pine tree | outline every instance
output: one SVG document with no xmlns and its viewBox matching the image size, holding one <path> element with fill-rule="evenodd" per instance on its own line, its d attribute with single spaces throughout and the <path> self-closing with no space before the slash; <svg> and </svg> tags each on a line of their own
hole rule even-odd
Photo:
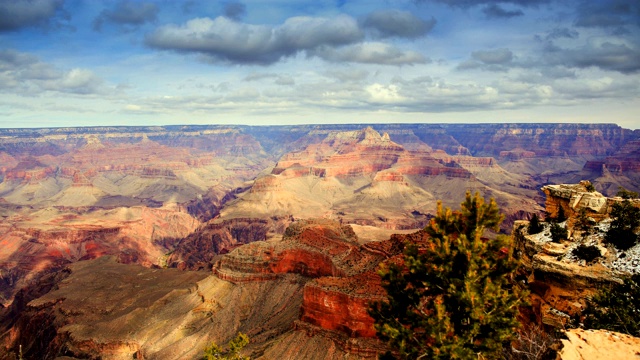
<svg viewBox="0 0 640 360">
<path fill-rule="evenodd" d="M 527 230 L 529 234 L 537 234 L 543 231 L 543 227 L 540 223 L 538 216 L 534 213 L 529 223 Z"/>
<path fill-rule="evenodd" d="M 554 222 L 552 222 L 550 227 L 550 231 L 552 242 L 559 243 L 563 240 L 567 240 L 568 234 L 567 229 Z"/>
<path fill-rule="evenodd" d="M 618 189 L 618 191 L 616 195 L 623 198 L 624 199 L 634 199 L 639 197 L 639 195 L 637 192 L 631 191 L 628 190 L 623 187 L 619 186 Z"/>
<path fill-rule="evenodd" d="M 497 358 L 504 347 L 516 335 L 518 306 L 523 303 L 525 294 L 520 288 L 513 286 L 510 280 L 518 264 L 512 255 L 512 239 L 505 236 L 499 236 L 495 239 L 482 238 L 485 228 L 498 229 L 502 217 L 493 198 L 487 205 L 477 192 L 473 198 L 469 192 L 459 211 L 452 211 L 438 203 L 437 213 L 425 230 L 433 241 L 427 246 L 420 248 L 413 244 L 406 244 L 402 262 L 389 265 L 381 270 L 382 283 L 388 295 L 387 300 L 373 303 L 369 313 L 375 320 L 375 327 L 381 340 L 388 341 L 391 351 L 385 357 L 397 357 L 403 359 L 468 359 Z"/>
<path fill-rule="evenodd" d="M 612 219 L 613 219 L 605 236 L 605 240 L 614 245 L 617 249 L 626 250 L 637 244 L 639 237 L 636 232 L 640 226 L 640 208 L 635 207 L 629 200 L 624 200 L 621 202 L 615 203 L 613 206 L 610 214 Z"/>
<path fill-rule="evenodd" d="M 640 297 L 640 275 L 636 274 L 623 280 L 623 283 L 604 287 L 596 295 L 591 298 L 587 298 L 587 307 L 582 313 L 584 327 L 588 329 L 606 329 L 629 334 L 636 337 L 640 336 L 640 308 L 637 301 Z"/>
</svg>

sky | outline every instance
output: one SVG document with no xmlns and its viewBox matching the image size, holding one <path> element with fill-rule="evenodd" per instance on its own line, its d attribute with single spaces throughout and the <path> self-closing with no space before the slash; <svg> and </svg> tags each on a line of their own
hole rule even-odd
<svg viewBox="0 0 640 360">
<path fill-rule="evenodd" d="M 197 124 L 291 125 L 296 124 L 367 123 L 498 123 L 508 122 L 613 123 L 632 129 L 640 129 L 640 0 L 331 0 L 134 1 L 130 0 L 0 0 L 0 128 L 30 127 Z"/>
</svg>

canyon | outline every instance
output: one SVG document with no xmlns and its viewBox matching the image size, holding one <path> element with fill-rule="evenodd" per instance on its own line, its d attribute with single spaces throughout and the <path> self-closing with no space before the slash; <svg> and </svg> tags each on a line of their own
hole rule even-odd
<svg viewBox="0 0 640 360">
<path fill-rule="evenodd" d="M 640 191 L 640 133 L 609 124 L 375 124 L 369 125 L 108 127 L 98 128 L 0 129 L 0 324 L 0 359 L 14 359 L 20 344 L 28 358 L 139 358 L 196 358 L 209 342 L 225 343 L 241 330 L 253 340 L 247 350 L 253 358 L 373 358 L 385 348 L 376 338 L 366 304 L 384 295 L 376 271 L 380 263 L 394 260 L 402 251 L 404 241 L 425 242 L 429 239 L 421 230 L 435 212 L 437 200 L 456 209 L 467 190 L 495 198 L 506 217 L 501 232 L 512 233 L 535 213 L 554 212 L 561 206 L 574 220 L 579 207 L 609 204 L 619 185 L 633 191 Z M 580 308 L 580 284 L 615 280 L 605 271 L 554 260 L 562 250 L 522 239 L 519 246 L 532 273 L 527 275 L 534 291 L 537 316 L 547 325 L 557 325 L 562 316 Z M 555 187 L 547 184 L 576 183 L 591 180 L 600 197 L 579 187 Z M 590 215 L 606 217 L 606 206 Z"/>
</svg>

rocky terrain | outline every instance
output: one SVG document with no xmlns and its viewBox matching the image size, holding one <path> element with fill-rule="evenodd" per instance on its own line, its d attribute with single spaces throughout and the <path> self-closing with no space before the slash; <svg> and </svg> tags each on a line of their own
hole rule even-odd
<svg viewBox="0 0 640 360">
<path fill-rule="evenodd" d="M 569 317 L 581 311 L 585 305 L 585 298 L 593 294 L 605 285 L 620 282 L 622 276 L 640 273 L 640 243 L 626 250 L 621 250 L 604 242 L 604 235 L 611 221 L 609 214 L 614 203 L 624 200 L 620 197 L 608 198 L 596 191 L 587 190 L 588 180 L 577 184 L 549 185 L 542 188 L 546 196 L 546 208 L 549 218 L 557 217 L 562 208 L 568 219 L 560 224 L 568 230 L 568 238 L 560 242 L 552 242 L 549 230 L 549 224 L 545 224 L 544 230 L 537 234 L 527 234 L 526 221 L 516 222 L 514 234 L 517 248 L 522 258 L 525 271 L 528 276 L 527 282 L 532 292 L 532 302 L 537 313 L 543 323 L 554 327 L 563 328 Z M 594 246 L 599 251 L 600 256 L 589 262 L 576 256 L 573 251 L 580 245 Z M 589 220 L 593 222 L 593 230 L 590 234 L 579 230 L 576 223 L 581 210 L 585 212 Z M 635 207 L 640 207 L 640 199 L 629 200 Z"/>
<path fill-rule="evenodd" d="M 43 359 L 66 358 L 140 359 L 149 358 L 159 359 L 196 358 L 210 341 L 225 343 L 238 331 L 246 332 L 251 338 L 250 352 L 253 358 L 268 359 L 295 352 L 297 358 L 373 358 L 385 348 L 375 337 L 372 320 L 367 313 L 368 301 L 381 297 L 380 279 L 374 271 L 380 262 L 387 260 L 401 251 L 404 238 L 396 236 L 387 241 L 373 242 L 358 238 L 351 228 L 333 221 L 319 219 L 296 222 L 288 228 L 281 240 L 255 242 L 239 247 L 219 259 L 214 266 L 213 273 L 147 268 L 119 263 L 112 257 L 76 262 L 55 276 L 44 278 L 19 293 L 15 302 L 3 311 L 0 343 L 5 355 L 0 357 L 8 360 L 21 344 L 26 358 L 38 355 Z"/>
<path fill-rule="evenodd" d="M 264 126 L 189 126 L 23 129 L 0 129 L 0 290 L 3 356 L 9 359 L 21 343 L 29 354 L 81 357 L 103 354 L 103 358 L 158 358 L 164 352 L 170 357 L 194 357 L 211 339 L 224 344 L 238 331 L 249 332 L 253 357 L 273 358 L 285 354 L 351 358 L 372 357 L 381 350 L 365 310 L 367 302 L 381 295 L 375 267 L 400 252 L 402 240 L 425 241 L 422 235 L 404 235 L 423 227 L 435 211 L 436 199 L 456 208 L 467 190 L 495 198 L 506 217 L 502 231 L 509 233 L 515 224 L 546 208 L 551 214 L 561 206 L 570 217 L 569 228 L 579 208 L 587 206 L 594 221 L 604 219 L 612 200 L 571 188 L 545 186 L 546 197 L 539 189 L 550 182 L 566 183 L 588 178 L 600 192 L 610 196 L 621 186 L 639 191 L 637 155 L 640 133 L 608 124 L 570 124 L 388 125 Z M 538 312 L 547 324 L 558 324 L 564 315 L 581 306 L 579 300 L 599 281 L 615 281 L 614 271 L 637 268 L 607 249 L 606 260 L 593 264 L 577 264 L 570 255 L 575 242 L 556 246 L 544 238 L 523 234 L 522 251 L 532 271 L 527 276 L 537 298 Z M 186 317 L 188 324 L 178 330 L 150 322 L 135 331 L 125 326 L 132 319 L 155 319 L 155 311 L 166 312 L 166 318 Z M 245 311 L 240 318 L 231 316 L 240 303 Z M 189 354 L 175 352 L 184 347 L 191 349 Z M 220 319 L 200 315 L 220 313 Z M 271 299 L 287 299 L 286 306 Z"/>
</svg>

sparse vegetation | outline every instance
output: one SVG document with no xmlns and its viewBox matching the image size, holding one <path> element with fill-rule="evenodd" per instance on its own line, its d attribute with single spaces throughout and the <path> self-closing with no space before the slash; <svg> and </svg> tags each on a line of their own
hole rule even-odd
<svg viewBox="0 0 640 360">
<path fill-rule="evenodd" d="M 638 243 L 639 237 L 636 233 L 640 225 L 640 208 L 635 207 L 627 198 L 621 202 L 615 203 L 612 207 L 610 215 L 613 220 L 612 221 L 610 227 L 605 236 L 606 243 L 607 242 L 614 245 L 617 249 L 626 250 L 632 247 Z"/>
<path fill-rule="evenodd" d="M 205 346 L 203 360 L 212 360 L 216 359 L 229 360 L 249 360 L 250 357 L 241 355 L 240 353 L 245 346 L 249 344 L 249 338 L 246 334 L 239 332 L 235 338 L 229 341 L 226 351 L 220 346 L 213 342 L 208 346 L 206 348 Z"/>
<path fill-rule="evenodd" d="M 595 192 L 596 190 L 594 186 L 591 182 L 588 182 L 585 186 L 587 191 L 590 192 Z"/>
<path fill-rule="evenodd" d="M 516 335 L 518 306 L 524 302 L 525 292 L 512 284 L 511 279 L 519 263 L 512 257 L 512 240 L 505 236 L 499 236 L 495 239 L 482 238 L 485 228 L 497 229 L 503 219 L 494 200 L 487 203 L 477 194 L 473 197 L 468 193 L 459 211 L 453 211 L 439 204 L 437 213 L 425 230 L 430 234 L 434 245 L 421 248 L 407 243 L 402 263 L 392 263 L 380 271 L 383 286 L 388 294 L 387 300 L 373 303 L 370 310 L 379 337 L 388 343 L 393 352 L 388 353 L 382 358 L 419 359 L 488 359 L 499 358 Z"/>
<path fill-rule="evenodd" d="M 588 263 L 590 263 L 596 259 L 601 257 L 601 253 L 599 248 L 594 245 L 589 245 L 581 244 L 572 250 L 572 254 L 579 259 L 584 260 Z"/>
<path fill-rule="evenodd" d="M 640 336 L 640 308 L 637 301 L 640 297 L 640 273 L 625 279 L 622 284 L 617 284 L 603 288 L 600 292 L 587 301 L 587 306 L 582 314 L 584 327 L 588 329 L 605 329 L 619 332 L 629 334 L 636 337 Z"/>
<path fill-rule="evenodd" d="M 558 350 L 560 350 L 562 346 L 561 340 L 557 337 L 555 332 L 545 332 L 542 326 L 535 325 L 531 325 L 517 332 L 517 336 L 511 347 L 503 355 L 502 359 L 507 360 L 549 360 L 556 359 Z"/>
<path fill-rule="evenodd" d="M 619 187 L 616 195 L 623 198 L 624 199 L 635 199 L 639 197 L 639 195 L 637 192 L 631 191 L 628 190 L 622 187 Z"/>
<path fill-rule="evenodd" d="M 567 229 L 563 227 L 558 224 L 559 223 L 552 222 L 550 228 L 550 232 L 552 241 L 556 243 L 560 243 L 563 240 L 567 239 L 568 235 Z"/>
</svg>

